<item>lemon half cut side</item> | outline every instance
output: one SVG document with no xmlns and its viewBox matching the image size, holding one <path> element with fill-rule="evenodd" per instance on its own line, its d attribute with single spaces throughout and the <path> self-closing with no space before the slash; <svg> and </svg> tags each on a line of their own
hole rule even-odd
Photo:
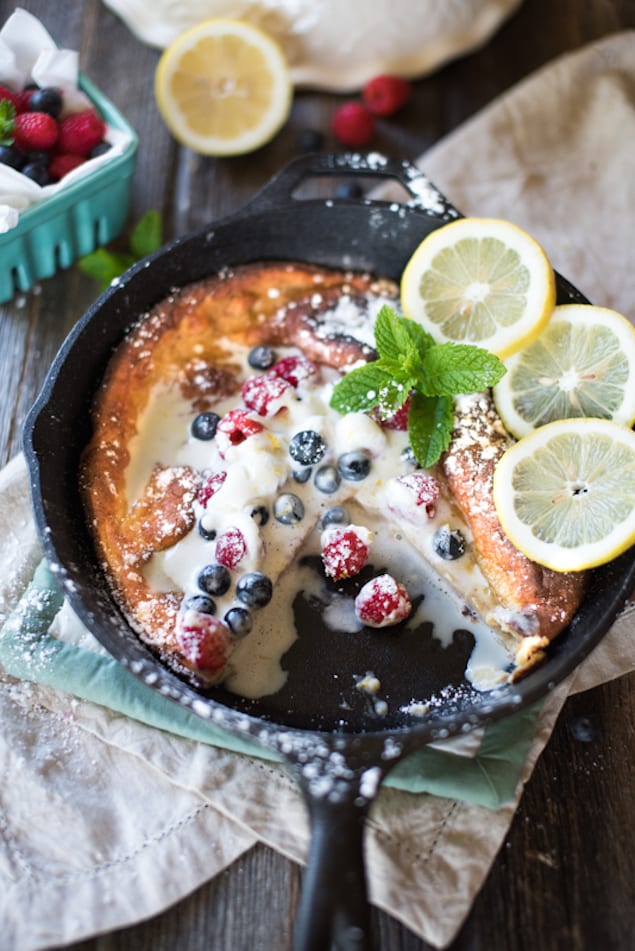
<svg viewBox="0 0 635 951">
<path fill-rule="evenodd" d="M 557 419 L 577 417 L 596 417 L 610 419 L 630 427 L 635 420 L 635 327 L 622 315 L 611 309 L 584 304 L 567 304 L 555 308 L 553 315 L 540 337 L 505 361 L 507 372 L 493 390 L 496 407 L 507 429 L 518 438 L 535 428 Z"/>
<path fill-rule="evenodd" d="M 494 475 L 494 503 L 503 530 L 513 544 L 531 560 L 556 571 L 579 571 L 609 562 L 635 543 L 635 431 L 611 421 L 592 417 L 554 421 L 531 432 L 509 448 L 498 462 Z"/>
<path fill-rule="evenodd" d="M 401 282 L 401 305 L 406 316 L 422 324 L 437 342 L 452 341 L 480 346 L 503 358 L 511 354 L 538 336 L 550 317 L 556 302 L 555 275 L 546 254 L 536 240 L 517 225 L 502 219 L 469 217 L 455 220 L 433 231 L 423 240 L 406 265 Z"/>
<path fill-rule="evenodd" d="M 200 154 L 222 156 L 243 154 L 254 150 L 272 139 L 288 118 L 292 99 L 292 85 L 286 60 L 278 44 L 266 33 L 245 21 L 215 18 L 196 25 L 179 36 L 163 53 L 155 74 L 155 98 L 163 119 L 177 141 Z"/>
</svg>

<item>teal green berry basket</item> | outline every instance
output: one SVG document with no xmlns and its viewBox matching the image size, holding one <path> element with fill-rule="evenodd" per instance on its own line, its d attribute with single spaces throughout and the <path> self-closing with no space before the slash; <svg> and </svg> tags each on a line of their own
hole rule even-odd
<svg viewBox="0 0 635 951">
<path fill-rule="evenodd" d="M 0 236 L 0 303 L 8 301 L 18 292 L 26 292 L 39 280 L 52 276 L 60 268 L 67 268 L 78 258 L 111 241 L 121 233 L 127 220 L 131 181 L 135 167 L 138 138 L 133 129 L 111 102 L 81 73 L 78 85 L 96 107 L 108 125 L 128 134 L 131 140 L 120 153 L 98 165 L 93 172 L 44 199 L 21 213 L 18 225 Z"/>
</svg>

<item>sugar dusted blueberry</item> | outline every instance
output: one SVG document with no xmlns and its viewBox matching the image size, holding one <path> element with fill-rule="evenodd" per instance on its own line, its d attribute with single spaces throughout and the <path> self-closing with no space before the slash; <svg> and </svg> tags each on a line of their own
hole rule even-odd
<svg viewBox="0 0 635 951">
<path fill-rule="evenodd" d="M 269 520 L 270 515 L 269 510 L 265 505 L 258 505 L 253 508 L 250 513 L 251 517 L 256 523 L 260 527 L 264 526 Z"/>
<path fill-rule="evenodd" d="M 433 546 L 434 550 L 439 556 L 445 560 L 455 560 L 461 557 L 465 553 L 466 547 L 466 542 L 462 532 L 458 529 L 451 529 L 448 524 L 444 524 L 435 531 L 433 538 Z"/>
<path fill-rule="evenodd" d="M 312 467 L 305 467 L 305 468 L 294 470 L 292 474 L 294 479 L 297 483 L 302 484 L 306 483 L 311 478 L 312 472 Z"/>
<path fill-rule="evenodd" d="M 221 596 L 228 591 L 231 583 L 231 579 L 229 571 L 225 566 L 218 563 L 212 563 L 204 567 L 201 571 L 198 576 L 197 582 L 200 589 L 208 594 L 216 596 Z"/>
<path fill-rule="evenodd" d="M 249 607 L 262 607 L 269 603 L 271 599 L 273 591 L 272 583 L 270 578 L 262 572 L 254 571 L 242 575 L 237 583 L 236 594 L 239 600 Z"/>
<path fill-rule="evenodd" d="M 191 433 L 193 437 L 199 440 L 206 441 L 213 439 L 216 433 L 217 426 L 220 420 L 220 416 L 211 411 L 201 413 L 196 416 L 191 425 Z"/>
<path fill-rule="evenodd" d="M 362 481 L 369 475 L 371 467 L 371 460 L 368 454 L 362 451 L 357 450 L 344 453 L 337 459 L 337 468 L 342 478 L 347 481 Z"/>
<path fill-rule="evenodd" d="M 326 444 L 322 436 L 314 430 L 304 430 L 295 434 L 290 441 L 289 446 L 289 453 L 294 461 L 303 466 L 311 466 L 316 464 L 321 461 L 326 451 Z"/>
<path fill-rule="evenodd" d="M 321 521 L 322 529 L 332 525 L 346 525 L 350 523 L 350 518 L 348 513 L 344 507 L 340 506 L 335 506 L 326 510 L 323 515 Z"/>
<path fill-rule="evenodd" d="M 185 600 L 184 605 L 186 609 L 212 615 L 216 613 L 216 605 L 212 598 L 205 595 L 193 595 Z"/>
<path fill-rule="evenodd" d="M 249 366 L 257 370 L 268 370 L 276 362 L 277 356 L 276 352 L 270 346 L 260 345 L 255 347 L 250 351 L 247 359 Z"/>
<path fill-rule="evenodd" d="M 214 528 L 210 528 L 206 527 L 202 519 L 198 523 L 198 530 L 200 535 L 207 541 L 213 541 L 217 536 L 217 530 Z"/>
<path fill-rule="evenodd" d="M 252 627 L 252 620 L 250 612 L 246 609 L 238 606 L 229 609 L 226 613 L 223 620 L 229 629 L 233 637 L 237 639 L 243 638 L 249 634 Z"/>
<path fill-rule="evenodd" d="M 305 512 L 304 505 L 301 499 L 293 493 L 283 493 L 276 498 L 273 509 L 274 517 L 283 524 L 291 525 L 296 524 L 303 519 Z"/>
<path fill-rule="evenodd" d="M 341 481 L 341 477 L 336 467 L 332 465 L 326 465 L 319 468 L 315 475 L 315 485 L 318 490 L 326 494 L 333 494 L 339 488 Z"/>
</svg>

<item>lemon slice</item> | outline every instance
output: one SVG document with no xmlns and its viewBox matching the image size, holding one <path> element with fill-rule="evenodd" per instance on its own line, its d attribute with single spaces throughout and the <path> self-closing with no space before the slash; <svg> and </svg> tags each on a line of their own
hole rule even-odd
<svg viewBox="0 0 635 951">
<path fill-rule="evenodd" d="M 495 468 L 493 490 L 495 507 L 504 532 L 515 546 L 530 559 L 556 571 L 582 570 L 608 562 L 635 543 L 635 431 L 611 421 L 591 418 L 555 421 L 531 432 L 509 448 Z"/>
<path fill-rule="evenodd" d="M 451 341 L 472 344 L 485 348 L 503 358 L 513 353 L 536 337 L 549 319 L 555 305 L 555 277 L 548 259 L 540 245 L 524 230 L 505 220 L 473 217 L 455 220 L 430 233 L 418 247 L 406 266 L 401 283 L 401 305 L 406 316 L 420 323 L 439 342 Z"/>
<path fill-rule="evenodd" d="M 272 139 L 288 117 L 292 98 L 292 86 L 285 57 L 275 41 L 259 29 L 243 21 L 217 18 L 200 23 L 180 35 L 163 53 L 155 73 L 155 96 L 159 110 L 166 124 L 176 139 L 200 154 L 220 156 L 243 154 L 256 149 Z"/>
<path fill-rule="evenodd" d="M 508 430 L 518 438 L 535 428 L 557 419 L 580 417 L 596 417 L 610 419 L 631 427 L 635 419 L 635 329 L 627 319 L 613 310 L 587 305 L 574 304 L 557 307 L 541 336 L 506 361 L 507 372 L 494 389 L 494 398 L 498 412 Z"/>
</svg>

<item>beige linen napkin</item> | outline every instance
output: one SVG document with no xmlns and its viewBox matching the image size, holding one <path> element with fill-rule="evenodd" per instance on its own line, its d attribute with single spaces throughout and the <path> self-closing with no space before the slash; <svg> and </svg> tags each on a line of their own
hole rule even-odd
<svg viewBox="0 0 635 951">
<path fill-rule="evenodd" d="M 66 944 L 152 916 L 216 874 L 259 839 L 298 862 L 305 858 L 308 840 L 305 811 L 296 788 L 283 768 L 156 731 L 105 709 L 50 689 L 0 676 L 0 774 L 0 931 L 7 946 L 27 951 Z M 635 33 L 624 32 L 545 67 L 430 151 L 419 163 L 463 212 L 499 215 L 518 221 L 543 242 L 554 264 L 597 303 L 613 306 L 635 318 L 630 232 L 635 209 Z M 585 689 L 635 668 L 634 608 L 628 607 L 604 641 L 571 679 L 548 696 L 514 801 L 494 811 L 434 796 L 382 789 L 368 821 L 367 854 L 371 899 L 435 946 L 447 946 L 459 929 L 509 828 L 520 795 L 570 689 Z M 40 556 L 29 512 L 23 461 L 19 457 L 0 476 L 0 608 L 9 611 L 22 593 Z M 280 936 L 272 936 L 271 948 L 278 948 Z"/>
</svg>

